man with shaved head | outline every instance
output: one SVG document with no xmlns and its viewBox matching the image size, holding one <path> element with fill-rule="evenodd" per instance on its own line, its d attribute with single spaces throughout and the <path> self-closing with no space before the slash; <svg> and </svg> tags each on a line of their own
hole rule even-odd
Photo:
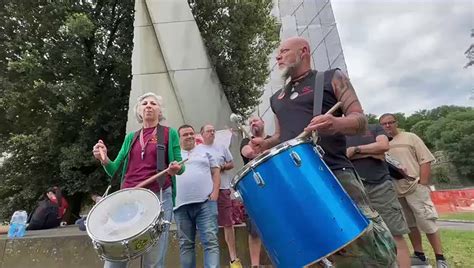
<svg viewBox="0 0 474 268">
<path fill-rule="evenodd" d="M 249 251 L 251 263 L 251 267 L 259 267 L 260 265 L 261 240 L 258 234 L 256 226 L 254 222 L 251 218 L 247 217 L 246 223 L 249 233 L 248 239 Z M 250 127 L 252 137 L 260 137 L 266 139 L 270 138 L 272 136 L 266 135 L 265 130 L 264 122 L 261 117 L 257 116 L 251 116 L 249 119 L 248 124 Z M 252 148 L 249 138 L 244 138 L 241 143 L 241 154 L 244 164 L 246 164 L 259 155 Z"/>
<path fill-rule="evenodd" d="M 323 159 L 359 208 L 372 223 L 367 231 L 363 235 L 337 254 L 332 257 L 337 267 L 393 267 L 396 263 L 396 247 L 390 232 L 380 216 L 371 206 L 363 185 L 346 154 L 346 142 L 345 135 L 352 135 L 364 133 L 367 125 L 367 121 L 354 89 L 347 76 L 340 69 L 332 69 L 324 72 L 324 84 L 318 93 L 316 86 L 316 78 L 318 71 L 311 69 L 311 52 L 309 44 L 303 37 L 293 37 L 281 42 L 276 59 L 285 83 L 281 90 L 277 91 L 270 99 L 271 107 L 275 115 L 275 133 L 270 139 L 253 138 L 250 144 L 255 153 L 271 148 L 279 143 L 295 138 L 303 131 L 317 131 L 320 138 L 318 143 L 325 152 Z M 338 102 L 343 104 L 332 114 L 324 114 Z M 313 110 L 314 106 L 318 107 L 322 103 L 320 111 Z"/>
</svg>

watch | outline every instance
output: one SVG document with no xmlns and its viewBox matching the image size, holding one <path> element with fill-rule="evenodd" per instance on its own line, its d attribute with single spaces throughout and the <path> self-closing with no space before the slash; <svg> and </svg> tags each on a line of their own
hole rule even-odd
<svg viewBox="0 0 474 268">
<path fill-rule="evenodd" d="M 359 146 L 356 146 L 354 150 L 355 153 L 361 153 L 361 150 Z"/>
</svg>

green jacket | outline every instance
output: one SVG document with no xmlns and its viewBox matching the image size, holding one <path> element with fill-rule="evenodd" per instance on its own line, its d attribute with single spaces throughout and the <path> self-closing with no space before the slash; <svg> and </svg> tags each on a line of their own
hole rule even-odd
<svg viewBox="0 0 474 268">
<path fill-rule="evenodd" d="M 107 165 L 104 165 L 104 169 L 111 178 L 119 168 L 121 162 L 124 161 L 123 167 L 121 171 L 121 184 L 122 184 L 128 165 L 129 153 L 132 143 L 135 132 L 127 133 L 121 148 L 115 160 L 110 160 Z M 168 156 L 169 162 L 176 161 L 178 162 L 182 160 L 181 151 L 178 134 L 176 130 L 172 128 L 169 128 L 168 151 Z M 176 191 L 176 180 L 175 176 L 172 176 L 172 194 L 173 204 L 175 203 Z M 181 169 L 178 173 L 179 175 L 183 173 L 185 168 L 183 164 Z"/>
</svg>

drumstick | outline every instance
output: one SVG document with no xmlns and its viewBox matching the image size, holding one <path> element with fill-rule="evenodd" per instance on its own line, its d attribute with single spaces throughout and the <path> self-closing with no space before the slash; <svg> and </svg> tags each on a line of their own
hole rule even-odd
<svg viewBox="0 0 474 268">
<path fill-rule="evenodd" d="M 325 114 L 326 115 L 331 114 L 339 108 L 342 103 L 343 102 L 338 102 L 328 110 Z M 305 138 L 310 135 L 311 135 L 311 132 L 305 131 L 304 131 L 295 138 Z"/>
<path fill-rule="evenodd" d="M 156 179 L 160 177 L 168 172 L 170 168 L 169 167 L 164 170 L 150 177 L 144 181 L 143 181 L 134 187 L 137 188 L 142 188 L 147 185 L 151 183 L 156 180 Z M 185 163 L 185 162 L 189 160 L 189 158 L 187 159 L 185 159 L 177 163 L 177 164 L 181 165 Z"/>
</svg>

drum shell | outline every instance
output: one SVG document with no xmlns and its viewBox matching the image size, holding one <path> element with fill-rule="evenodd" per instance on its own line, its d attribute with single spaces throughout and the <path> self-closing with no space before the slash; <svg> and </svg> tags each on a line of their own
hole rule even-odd
<svg viewBox="0 0 474 268">
<path fill-rule="evenodd" d="M 162 231 L 163 225 L 163 213 L 160 211 L 161 205 L 159 200 L 155 193 L 147 189 L 140 188 L 138 189 L 123 189 L 113 193 L 102 199 L 92 208 L 87 217 L 86 222 L 86 228 L 88 235 L 91 239 L 94 248 L 97 252 L 100 258 L 110 261 L 128 261 L 138 257 L 152 249 L 155 244 L 157 243 Z M 135 192 L 148 195 L 148 197 L 153 197 L 152 199 L 155 207 L 158 208 L 150 224 L 141 230 L 137 230 L 134 234 L 127 238 L 110 241 L 103 240 L 95 236 L 88 223 L 89 219 L 93 217 L 98 217 L 101 212 L 104 213 L 99 208 L 105 203 L 109 201 L 113 198 L 117 199 L 121 199 L 131 192 Z"/>
<path fill-rule="evenodd" d="M 151 250 L 158 241 L 160 233 L 155 230 L 153 226 L 151 226 L 139 234 L 129 239 L 115 242 L 106 242 L 98 240 L 92 240 L 93 245 L 98 254 L 100 258 L 110 261 L 128 261 L 138 257 Z"/>
<path fill-rule="evenodd" d="M 345 246 L 360 236 L 368 226 L 368 221 L 352 201 L 341 185 L 329 169 L 311 143 L 293 140 L 284 145 L 285 149 L 272 150 L 268 156 L 249 162 L 233 180 L 233 187 L 240 194 L 247 212 L 255 223 L 258 232 L 273 263 L 278 267 L 301 267 L 318 261 L 323 258 L 332 254 Z"/>
</svg>

